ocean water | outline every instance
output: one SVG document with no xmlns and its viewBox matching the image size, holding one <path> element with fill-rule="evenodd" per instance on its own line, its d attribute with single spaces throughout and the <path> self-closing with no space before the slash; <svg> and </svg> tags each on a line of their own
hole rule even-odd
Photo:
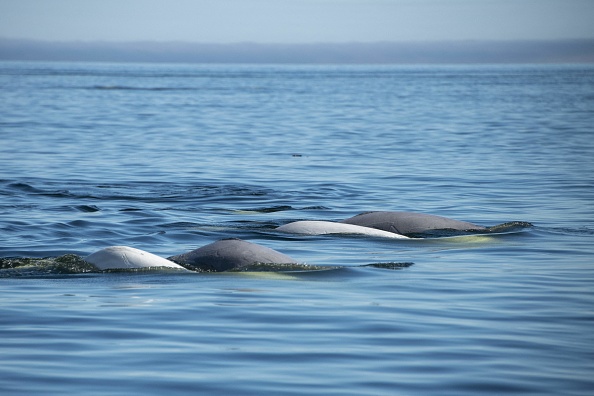
<svg viewBox="0 0 594 396">
<path fill-rule="evenodd" d="M 318 394 L 337 395 L 591 395 L 594 387 L 594 65 L 341 66 L 34 63 L 2 62 L 0 68 L 0 393 L 4 395 Z M 304 263 L 328 267 L 315 271 L 225 273 L 133 272 L 100 272 L 61 263 L 72 254 L 82 257 L 110 245 L 127 245 L 167 257 L 228 237 L 240 238 L 281 251 Z M 510 221 L 528 221 L 534 226 L 502 234 L 399 240 L 352 236 L 297 236 L 278 233 L 273 228 L 295 220 L 339 220 L 370 210 L 414 211 L 445 216 L 489 226 Z M 408 263 L 377 268 L 364 265 L 375 263 Z"/>
</svg>

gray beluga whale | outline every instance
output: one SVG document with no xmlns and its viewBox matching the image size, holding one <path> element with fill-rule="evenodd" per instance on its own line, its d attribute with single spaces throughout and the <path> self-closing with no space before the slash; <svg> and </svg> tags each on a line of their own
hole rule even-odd
<svg viewBox="0 0 594 396">
<path fill-rule="evenodd" d="M 92 264 L 100 270 L 121 269 L 158 268 L 162 267 L 183 270 L 187 269 L 169 260 L 142 250 L 126 246 L 112 246 L 100 250 L 86 257 L 85 261 Z"/>
<path fill-rule="evenodd" d="M 402 239 L 408 239 L 408 237 L 400 234 L 375 228 L 337 222 L 323 221 L 295 221 L 276 228 L 277 231 L 288 233 L 307 235 L 341 234 L 357 234 L 378 237 Z"/>
<path fill-rule="evenodd" d="M 239 239 L 223 239 L 194 250 L 190 252 L 170 257 L 168 259 L 187 268 L 194 270 L 213 272 L 221 272 L 239 268 L 255 264 L 299 264 L 296 260 L 282 253 L 266 247 Z"/>
<path fill-rule="evenodd" d="M 341 223 L 357 225 L 390 232 L 402 235 L 406 235 L 426 232 L 434 230 L 480 231 L 487 231 L 488 228 L 471 223 L 434 215 L 410 212 L 377 211 L 364 213 L 355 216 L 341 221 Z"/>
</svg>

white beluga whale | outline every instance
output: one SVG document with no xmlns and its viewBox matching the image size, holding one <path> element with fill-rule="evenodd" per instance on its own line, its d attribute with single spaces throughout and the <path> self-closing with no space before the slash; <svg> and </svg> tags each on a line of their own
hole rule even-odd
<svg viewBox="0 0 594 396">
<path fill-rule="evenodd" d="M 255 264 L 299 264 L 296 260 L 282 253 L 266 247 L 239 239 L 223 239 L 194 250 L 190 252 L 170 257 L 168 259 L 187 268 L 194 270 L 212 272 L 218 272 L 231 270 Z"/>
<path fill-rule="evenodd" d="M 112 246 L 100 250 L 86 257 L 85 261 L 92 264 L 100 270 L 127 269 L 154 268 L 168 268 L 185 270 L 185 268 L 171 261 L 151 253 L 138 249 L 126 246 Z"/>
<path fill-rule="evenodd" d="M 322 221 L 295 221 L 276 228 L 277 231 L 287 233 L 307 235 L 343 234 L 347 234 L 362 235 L 378 237 L 402 239 L 408 239 L 408 237 L 403 235 L 374 228 L 351 224 L 347 224 L 338 222 Z"/>
</svg>

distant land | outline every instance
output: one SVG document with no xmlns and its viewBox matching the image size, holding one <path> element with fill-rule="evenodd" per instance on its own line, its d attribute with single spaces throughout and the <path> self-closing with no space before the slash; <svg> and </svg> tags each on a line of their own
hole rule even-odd
<svg viewBox="0 0 594 396">
<path fill-rule="evenodd" d="M 463 41 L 417 42 L 337 43 L 302 44 L 269 44 L 247 43 L 221 44 L 178 42 L 53 42 L 0 38 L 0 60 L 39 61 L 155 62 L 190 63 L 257 63 L 312 64 L 412 64 L 541 63 L 594 63 L 594 39 L 586 39 L 547 41 Z"/>
</svg>

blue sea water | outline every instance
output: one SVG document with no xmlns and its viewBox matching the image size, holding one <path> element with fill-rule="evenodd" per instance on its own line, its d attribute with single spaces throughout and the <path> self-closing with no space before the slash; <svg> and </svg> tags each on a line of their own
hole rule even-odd
<svg viewBox="0 0 594 396">
<path fill-rule="evenodd" d="M 1 62 L 0 71 L 0 256 L 6 264 L 0 271 L 0 392 L 4 395 L 256 394 L 401 395 L 591 395 L 594 385 L 594 65 L 339 66 L 34 63 Z M 100 273 L 56 266 L 54 260 L 67 254 L 85 256 L 109 245 L 127 245 L 167 257 L 228 237 L 242 238 L 280 251 L 303 262 L 329 267 L 323 271 L 220 273 L 136 272 Z M 399 240 L 351 236 L 296 236 L 276 233 L 274 227 L 296 220 L 339 220 L 370 210 L 416 211 L 488 225 L 512 221 L 529 221 L 535 226 L 506 234 Z M 399 269 L 374 268 L 365 263 L 414 263 Z"/>
</svg>

